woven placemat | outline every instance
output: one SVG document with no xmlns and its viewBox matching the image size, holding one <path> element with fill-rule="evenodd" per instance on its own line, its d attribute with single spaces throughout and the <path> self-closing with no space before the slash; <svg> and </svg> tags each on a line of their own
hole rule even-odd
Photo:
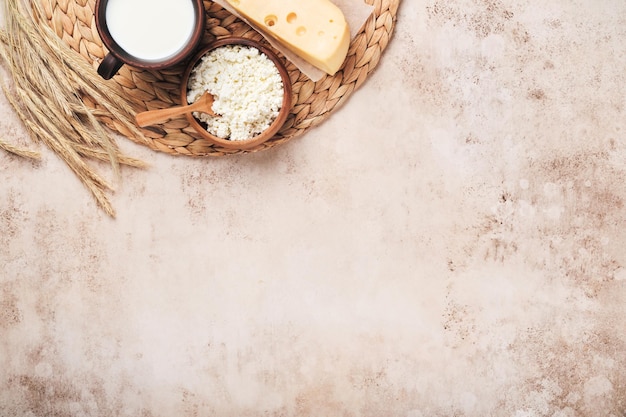
<svg viewBox="0 0 626 417">
<path fill-rule="evenodd" d="M 317 82 L 313 82 L 279 54 L 287 66 L 293 88 L 293 103 L 290 115 L 281 130 L 273 139 L 248 151 L 229 150 L 213 145 L 202 138 L 191 128 L 184 117 L 142 130 L 146 137 L 138 137 L 105 113 L 98 112 L 99 119 L 110 128 L 135 141 L 156 150 L 171 154 L 198 156 L 217 156 L 234 153 L 258 151 L 286 142 L 325 120 L 362 84 L 377 65 L 393 31 L 400 0 L 365 0 L 374 6 L 374 12 L 352 42 L 343 68 L 333 76 L 326 76 Z M 64 42 L 87 59 L 96 69 L 106 52 L 96 30 L 93 11 L 95 0 L 39 0 L 46 14 L 47 22 Z M 182 64 L 173 68 L 160 71 L 146 71 L 124 66 L 110 82 L 115 83 L 137 112 L 174 106 L 180 103 L 180 81 L 186 67 Z M 207 27 L 203 43 L 208 43 L 218 38 L 228 36 L 240 36 L 266 42 L 257 32 L 214 2 L 205 0 Z M 97 109 L 98 105 L 88 97 L 83 98 L 89 107 Z M 93 77 L 99 77 L 95 71 Z"/>
</svg>

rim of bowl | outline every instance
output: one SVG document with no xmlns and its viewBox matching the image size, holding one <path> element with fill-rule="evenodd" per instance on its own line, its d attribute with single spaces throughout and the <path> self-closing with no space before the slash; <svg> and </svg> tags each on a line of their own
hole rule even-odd
<svg viewBox="0 0 626 417">
<path fill-rule="evenodd" d="M 239 37 L 227 37 L 221 38 L 202 47 L 190 61 L 181 81 L 181 104 L 187 104 L 188 81 L 191 73 L 202 57 L 211 51 L 220 47 L 228 45 L 243 45 L 256 48 L 266 55 L 274 64 L 277 68 L 281 77 L 283 84 L 283 101 L 278 115 L 267 129 L 252 138 L 244 140 L 231 140 L 215 136 L 208 132 L 193 115 L 191 112 L 184 114 L 191 126 L 205 139 L 214 144 L 229 149 L 246 150 L 259 145 L 273 138 L 284 124 L 291 110 L 292 94 L 292 88 L 288 71 L 283 63 L 273 51 L 259 42 L 251 39 Z"/>
</svg>

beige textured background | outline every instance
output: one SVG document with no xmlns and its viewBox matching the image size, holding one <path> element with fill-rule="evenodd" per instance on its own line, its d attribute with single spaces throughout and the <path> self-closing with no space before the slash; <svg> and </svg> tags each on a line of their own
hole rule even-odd
<svg viewBox="0 0 626 417">
<path fill-rule="evenodd" d="M 375 73 L 329 121 L 299 139 L 262 153 L 215 159 L 192 159 L 162 155 L 122 140 L 123 149 L 151 163 L 149 170 L 125 170 L 113 202 L 119 213 L 116 221 L 106 217 L 66 167 L 45 148 L 42 163 L 31 163 L 0 153 L 0 416 L 123 416 L 164 417 L 221 416 L 397 416 L 625 417 L 626 411 L 626 213 L 624 209 L 626 165 L 626 3 L 622 0 L 403 0 L 394 38 Z M 30 143 L 2 96 L 0 133 L 18 143 Z"/>
</svg>

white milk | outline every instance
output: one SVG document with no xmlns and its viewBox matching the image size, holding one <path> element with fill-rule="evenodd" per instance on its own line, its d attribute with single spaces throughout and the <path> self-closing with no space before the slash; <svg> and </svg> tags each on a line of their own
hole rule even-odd
<svg viewBox="0 0 626 417">
<path fill-rule="evenodd" d="M 131 55 L 142 60 L 151 61 L 158 61 L 166 59 L 180 51 L 187 43 L 192 35 L 195 24 L 195 16 L 193 3 L 189 0 L 109 0 L 106 9 L 106 20 L 109 31 L 116 43 Z"/>
</svg>

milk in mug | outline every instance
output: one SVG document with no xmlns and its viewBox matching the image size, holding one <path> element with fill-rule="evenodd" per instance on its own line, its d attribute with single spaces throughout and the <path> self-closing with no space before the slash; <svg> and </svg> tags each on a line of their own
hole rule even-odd
<svg viewBox="0 0 626 417">
<path fill-rule="evenodd" d="M 188 42 L 192 36 L 195 25 L 195 15 L 193 2 L 189 0 L 109 0 L 106 7 L 106 20 L 108 29 L 115 42 L 129 54 L 141 60 L 154 62 L 165 60 L 179 52 Z"/>
</svg>

